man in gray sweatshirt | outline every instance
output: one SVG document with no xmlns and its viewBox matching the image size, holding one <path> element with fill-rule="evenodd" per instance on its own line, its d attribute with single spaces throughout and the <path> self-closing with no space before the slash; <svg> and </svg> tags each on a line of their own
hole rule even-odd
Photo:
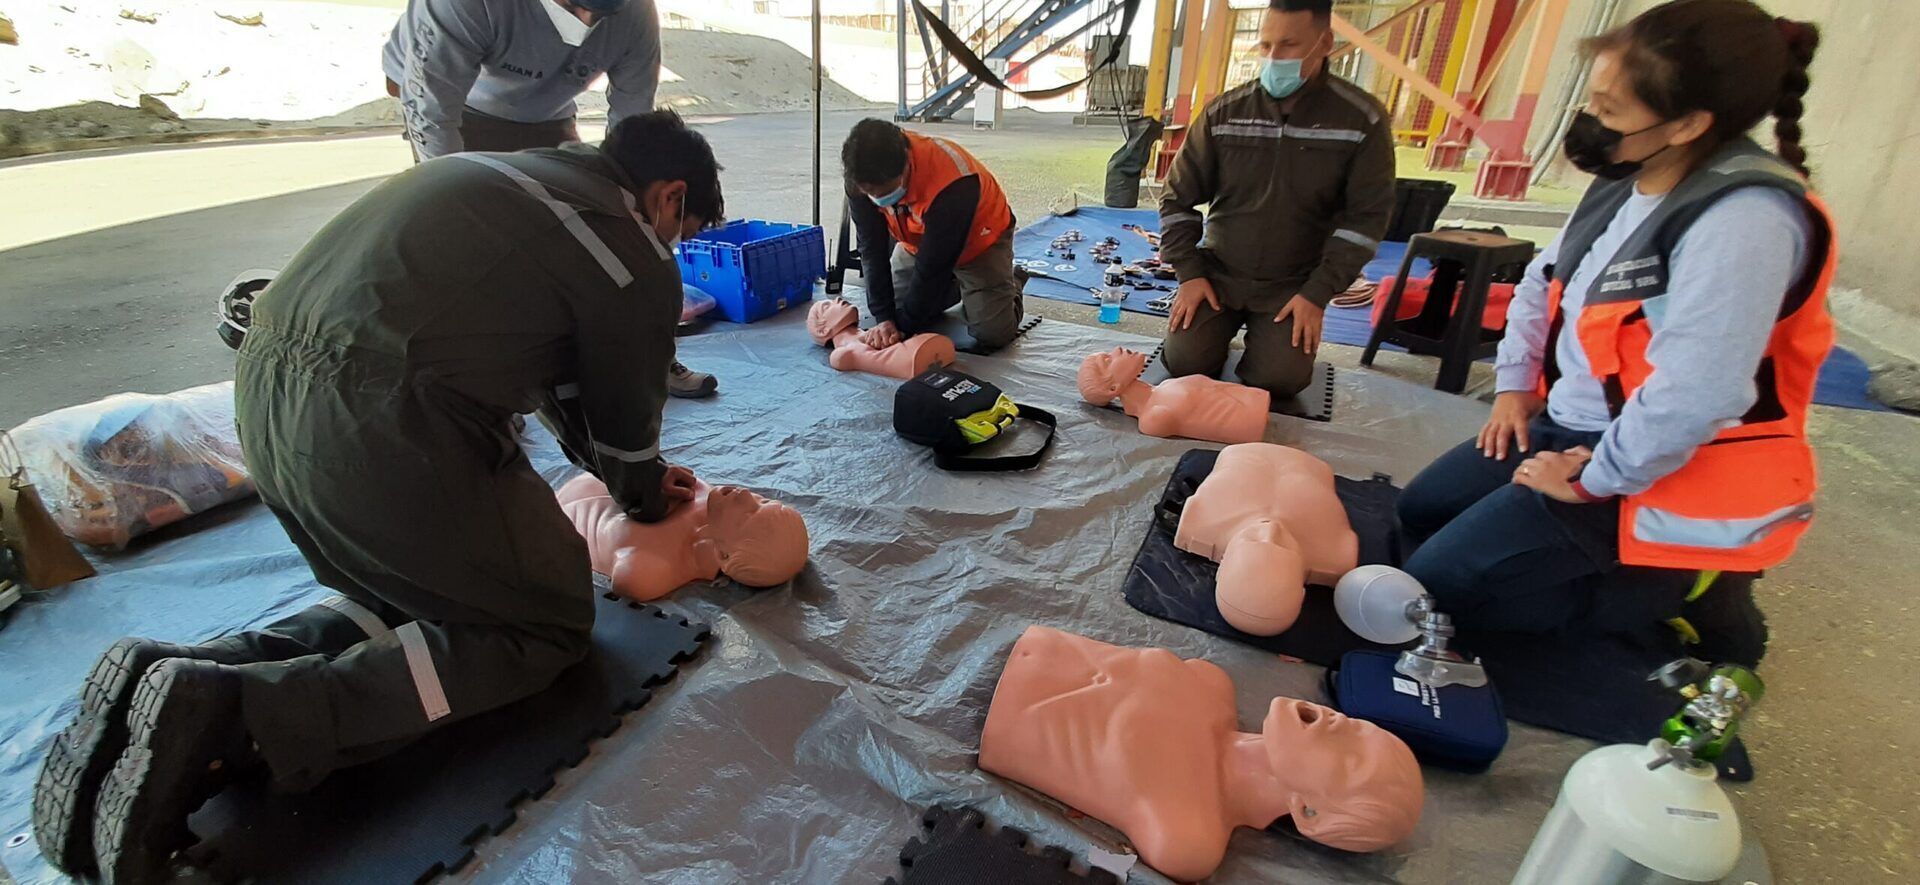
<svg viewBox="0 0 1920 885">
<path fill-rule="evenodd" d="M 601 74 L 608 76 L 609 130 L 628 115 L 652 111 L 661 65 L 661 36 L 653 0 L 411 0 L 384 48 L 383 67 L 391 90 L 402 100 L 404 123 L 421 161 L 461 150 L 498 151 L 553 146 L 578 137 L 574 127 L 575 99 Z"/>
<path fill-rule="evenodd" d="M 383 64 L 390 94 L 400 98 L 407 133 L 419 161 L 462 151 L 503 152 L 554 146 L 577 140 L 576 98 L 604 73 L 608 79 L 609 131 L 627 117 L 653 110 L 661 63 L 661 34 L 653 0 L 411 0 L 384 47 Z M 672 364 L 668 388 L 678 397 L 704 397 L 718 389 L 713 375 L 691 371 L 676 361 Z"/>
</svg>

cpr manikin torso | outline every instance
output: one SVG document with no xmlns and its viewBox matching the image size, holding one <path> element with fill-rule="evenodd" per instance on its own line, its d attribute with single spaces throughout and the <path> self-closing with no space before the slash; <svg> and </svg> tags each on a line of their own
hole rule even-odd
<svg viewBox="0 0 1920 885">
<path fill-rule="evenodd" d="M 1380 850 L 1408 836 L 1418 823 L 1424 795 L 1420 768 L 1405 743 L 1377 726 L 1302 700 L 1274 698 L 1260 733 L 1239 732 L 1233 683 L 1224 670 L 1204 660 L 1182 660 L 1167 650 L 1123 648 L 1042 626 L 1030 626 L 1015 644 L 993 697 L 981 739 L 980 768 L 1034 788 L 1121 830 L 1146 863 L 1172 878 L 1189 881 L 1206 878 L 1220 865 L 1235 827 L 1263 828 L 1289 814 L 1302 836 L 1352 852 Z"/>
<path fill-rule="evenodd" d="M 1221 563 L 1216 582 L 1216 602 L 1227 621 L 1239 630 L 1256 635 L 1275 635 L 1290 627 L 1298 615 L 1307 583 L 1330 585 L 1357 566 L 1358 542 L 1335 490 L 1333 470 L 1323 461 L 1299 450 L 1268 443 L 1247 443 L 1223 448 L 1211 473 L 1184 505 L 1174 543 L 1180 549 Z"/>
<path fill-rule="evenodd" d="M 943 335 L 924 333 L 912 336 L 893 346 L 875 349 L 860 341 L 858 335 L 859 310 L 847 301 L 834 299 L 814 303 L 809 310 L 807 323 L 810 335 L 816 344 L 831 346 L 830 365 L 839 371 L 858 371 L 905 380 L 910 379 L 937 365 L 950 365 L 956 360 L 956 349 L 951 339 Z"/>
<path fill-rule="evenodd" d="M 641 523 L 628 517 L 599 479 L 584 474 L 564 484 L 557 494 L 563 511 L 586 542 L 594 571 L 609 577 L 615 593 L 640 601 L 655 600 L 693 581 L 710 581 L 723 574 L 749 586 L 772 586 L 792 579 L 805 565 L 808 541 L 803 521 L 791 507 L 761 498 L 742 487 L 697 485 L 694 501 L 678 503 L 666 518 L 656 523 Z"/>
<path fill-rule="evenodd" d="M 1110 352 L 1090 355 L 1083 361 L 1077 381 L 1084 400 L 1103 407 L 1118 398 L 1127 414 L 1137 418 L 1140 432 L 1155 437 L 1179 437 L 1227 443 L 1242 443 L 1262 440 L 1267 427 L 1270 398 L 1268 391 L 1196 375 L 1175 378 L 1154 386 L 1138 379 L 1148 360 L 1144 354 L 1119 347 Z"/>
</svg>

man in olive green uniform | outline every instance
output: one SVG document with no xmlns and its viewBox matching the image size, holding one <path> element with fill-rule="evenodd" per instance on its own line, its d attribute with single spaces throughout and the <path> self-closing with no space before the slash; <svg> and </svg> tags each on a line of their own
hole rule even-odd
<svg viewBox="0 0 1920 885">
<path fill-rule="evenodd" d="M 260 297 L 237 364 L 236 410 L 243 450 L 261 495 L 322 582 L 341 596 L 269 629 L 196 649 L 125 640 L 97 666 L 79 722 L 54 747 L 77 777 L 41 778 L 49 809 L 96 803 L 59 801 L 59 786 L 98 792 L 91 857 L 69 852 L 71 867 L 95 861 L 107 882 L 147 882 L 162 874 L 185 818 L 216 783 L 207 772 L 263 759 L 279 785 L 303 789 L 342 767 L 378 757 L 437 727 L 535 693 L 588 651 L 594 608 L 588 551 L 509 429 L 512 416 L 538 410 L 576 463 L 599 476 L 633 518 L 656 521 L 692 492 L 692 474 L 660 460 L 659 437 L 682 289 L 671 245 L 723 216 L 717 164 L 707 143 L 669 111 L 624 119 L 598 150 L 581 144 L 509 154 L 460 154 L 429 161 L 380 185 L 325 226 Z M 89 715 L 106 722 L 130 709 L 116 742 L 83 727 Z"/>
<path fill-rule="evenodd" d="M 1161 206 L 1162 259 L 1172 264 L 1179 280 L 1162 358 L 1171 374 L 1220 376 L 1234 335 L 1246 328 L 1245 352 L 1238 366 L 1239 381 L 1285 399 L 1309 384 L 1326 304 L 1351 285 L 1378 248 L 1394 207 L 1394 155 L 1387 113 L 1373 97 L 1325 69 L 1333 43 L 1329 0 L 1272 0 L 1262 20 L 1258 49 L 1264 56 L 1260 78 L 1213 100 L 1191 125 L 1170 172 Z M 1196 207 L 1211 205 L 1204 219 Z"/>
</svg>

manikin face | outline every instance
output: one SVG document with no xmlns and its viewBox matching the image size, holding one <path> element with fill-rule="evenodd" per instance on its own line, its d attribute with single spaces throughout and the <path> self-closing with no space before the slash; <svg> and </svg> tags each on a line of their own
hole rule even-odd
<svg viewBox="0 0 1920 885">
<path fill-rule="evenodd" d="M 746 489 L 735 486 L 716 486 L 708 495 L 708 523 L 700 536 L 714 543 L 723 573 L 751 586 L 770 586 L 785 582 L 799 573 L 806 561 L 808 540 L 804 524 L 799 514 L 787 505 L 765 499 Z"/>
<path fill-rule="evenodd" d="M 746 526 L 754 515 L 764 506 L 774 506 L 770 502 L 747 489 L 736 486 L 717 486 L 709 493 L 708 504 L 709 523 L 708 528 L 708 537 L 723 546 L 744 540 Z"/>
<path fill-rule="evenodd" d="M 1293 698 L 1275 698 L 1263 726 L 1263 740 L 1277 777 L 1292 789 L 1291 817 L 1297 829 L 1305 836 L 1334 847 L 1358 851 L 1378 850 L 1405 838 L 1417 824 L 1424 790 L 1418 763 L 1402 741 L 1372 723 L 1353 719 L 1327 707 Z"/>
<path fill-rule="evenodd" d="M 858 326 L 859 310 L 851 303 L 840 299 L 817 301 L 809 310 L 807 321 L 809 334 L 816 344 L 827 344 L 837 333 Z"/>
<path fill-rule="evenodd" d="M 1144 354 L 1124 348 L 1116 348 L 1111 352 L 1091 354 L 1083 362 L 1078 375 L 1078 385 L 1082 396 L 1087 402 L 1103 406 L 1109 403 L 1145 370 L 1147 359 Z"/>
</svg>

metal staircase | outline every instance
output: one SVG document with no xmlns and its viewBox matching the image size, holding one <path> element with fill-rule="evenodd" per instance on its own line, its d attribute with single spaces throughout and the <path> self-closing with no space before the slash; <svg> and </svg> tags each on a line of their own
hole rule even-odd
<svg viewBox="0 0 1920 885">
<path fill-rule="evenodd" d="M 988 0 L 977 15 L 952 28 L 983 61 L 1002 60 L 1010 63 L 1006 78 L 1014 76 L 1033 63 L 1063 46 L 1071 45 L 1076 38 L 1120 12 L 1124 5 L 1114 1 L 1070 33 L 1046 39 L 1048 32 L 1093 5 L 1096 0 Z M 919 11 L 905 0 L 898 0 L 902 99 L 896 111 L 897 120 L 946 121 L 969 103 L 983 82 L 950 60 Z M 910 67 L 905 64 L 909 20 L 928 60 L 924 66 Z M 1017 64 L 1011 64 L 1014 55 L 1038 42 L 1038 49 Z M 908 85 L 918 85 L 917 100 L 907 100 Z M 1031 3 L 1031 8 L 1016 17 L 1012 12 Z"/>
</svg>

